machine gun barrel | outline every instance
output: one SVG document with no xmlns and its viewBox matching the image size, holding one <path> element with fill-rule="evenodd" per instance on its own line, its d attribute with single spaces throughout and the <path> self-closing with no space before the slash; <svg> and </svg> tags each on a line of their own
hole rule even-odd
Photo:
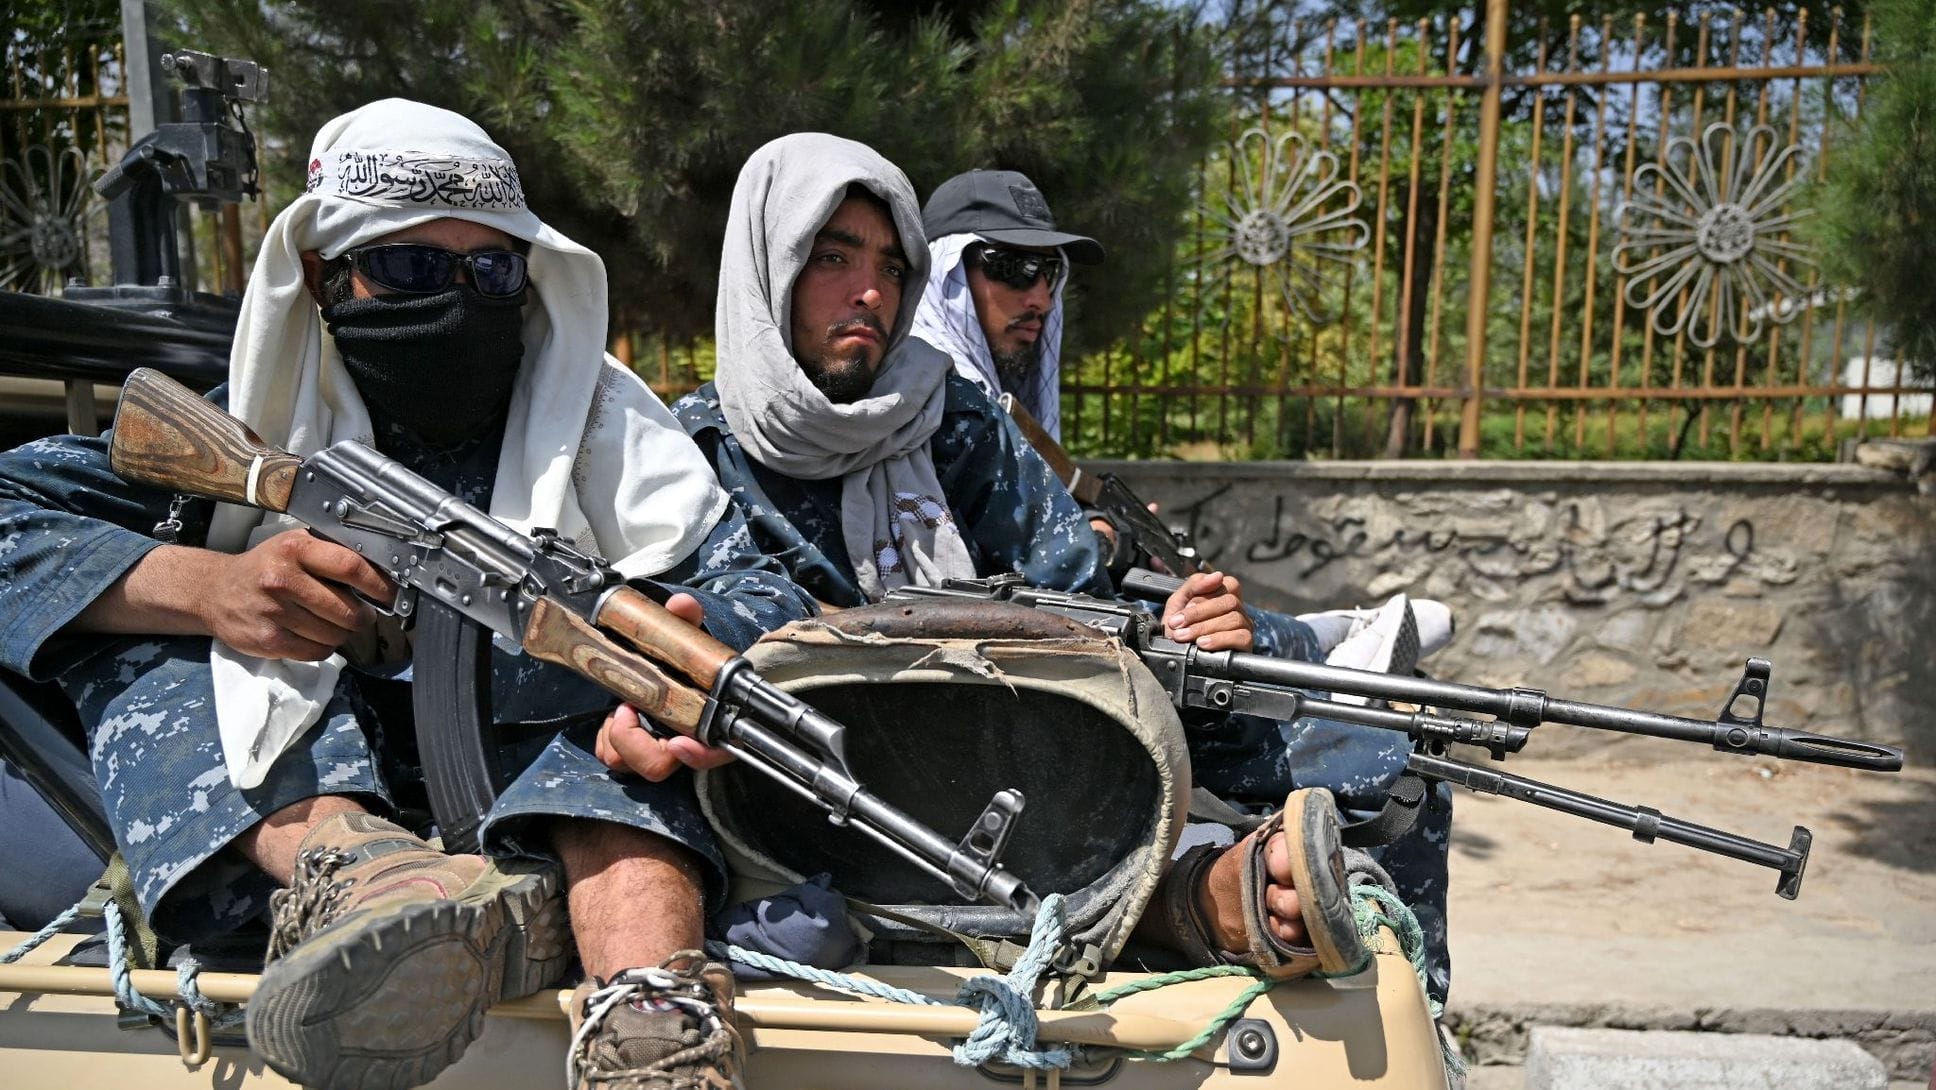
<svg viewBox="0 0 1936 1090">
<path fill-rule="evenodd" d="M 1760 714 L 1768 696 L 1771 664 L 1753 657 L 1719 718 L 1712 722 L 1655 712 L 1553 698 L 1537 688 L 1498 689 L 1287 660 L 1236 652 L 1205 654 L 1173 644 L 1167 649 L 1186 658 L 1185 672 L 1269 685 L 1314 689 L 1486 715 L 1517 726 L 1532 727 L 1552 723 L 1709 744 L 1716 750 L 1885 772 L 1900 771 L 1904 754 L 1899 748 L 1762 725 Z M 1125 595 L 1161 602 L 1180 585 L 1180 580 L 1140 569 L 1122 580 Z M 1151 639 L 1152 648 L 1168 642 Z"/>
<path fill-rule="evenodd" d="M 1497 689 L 1436 680 L 1298 662 L 1239 652 L 1191 653 L 1189 670 L 1240 681 L 1296 688 L 1308 688 L 1492 716 L 1509 724 L 1530 727 L 1551 723 L 1711 744 L 1717 750 L 1886 772 L 1900 771 L 1903 751 L 1893 747 L 1761 725 L 1758 706 L 1751 720 L 1725 711 L 1718 721 L 1709 722 L 1656 712 L 1550 698 L 1541 690 L 1525 688 Z M 1767 663 L 1750 659 L 1747 677 L 1737 691 L 1758 685 L 1757 701 L 1766 694 Z"/>
</svg>

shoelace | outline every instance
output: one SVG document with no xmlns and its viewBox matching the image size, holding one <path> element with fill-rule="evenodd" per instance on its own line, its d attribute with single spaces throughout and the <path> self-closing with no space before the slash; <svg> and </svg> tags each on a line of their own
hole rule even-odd
<svg viewBox="0 0 1936 1090">
<path fill-rule="evenodd" d="M 593 1077 L 603 1080 L 619 1076 L 645 1076 L 667 1072 L 692 1061 L 717 1057 L 730 1046 L 728 1033 L 713 1003 L 692 993 L 705 990 L 703 984 L 683 980 L 662 968 L 637 970 L 598 989 L 586 999 L 586 1016 L 574 1035 L 566 1059 L 566 1084 L 568 1088 L 578 1087 L 582 1065 L 588 1060 L 593 1040 L 611 1012 L 635 997 L 652 996 L 689 1014 L 700 1024 L 704 1038 L 700 1044 L 678 1052 L 640 1068 L 619 1072 L 599 1073 Z M 735 1072 L 734 1085 L 740 1085 Z"/>
<path fill-rule="evenodd" d="M 332 848 L 308 849 L 300 853 L 290 887 L 271 896 L 273 926 L 267 959 L 274 961 L 312 934 L 333 922 L 342 910 L 345 893 L 355 880 L 333 881 L 336 872 L 353 861 L 351 855 Z"/>
</svg>

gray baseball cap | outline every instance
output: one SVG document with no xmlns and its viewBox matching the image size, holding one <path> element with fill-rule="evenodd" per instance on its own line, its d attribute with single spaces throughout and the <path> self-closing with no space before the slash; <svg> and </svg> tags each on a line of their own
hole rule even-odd
<svg viewBox="0 0 1936 1090">
<path fill-rule="evenodd" d="M 1072 262 L 1096 265 L 1104 260 L 1105 249 L 1092 238 L 1058 230 L 1046 201 L 1032 182 L 1020 172 L 996 170 L 972 170 L 945 181 L 930 196 L 923 210 L 924 231 L 930 240 L 953 234 L 972 233 L 995 241 L 1027 246 L 1061 247 Z"/>
</svg>

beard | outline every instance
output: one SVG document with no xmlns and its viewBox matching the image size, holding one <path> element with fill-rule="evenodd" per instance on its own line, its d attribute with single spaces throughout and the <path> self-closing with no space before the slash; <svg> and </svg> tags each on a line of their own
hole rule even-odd
<svg viewBox="0 0 1936 1090">
<path fill-rule="evenodd" d="M 819 351 L 809 354 L 796 348 L 795 358 L 812 385 L 832 403 L 845 404 L 860 400 L 869 394 L 878 369 L 864 348 L 843 355 L 828 347 L 844 335 L 860 328 L 872 329 L 885 344 L 887 331 L 879 320 L 870 315 L 863 315 L 834 323 L 827 328 Z M 883 347 L 881 359 L 884 363 L 885 351 Z"/>
<path fill-rule="evenodd" d="M 1028 381 L 1034 377 L 1041 359 L 1042 345 L 1038 339 L 1013 352 L 991 351 L 991 356 L 1001 386 L 1005 391 L 1018 393 Z"/>
<path fill-rule="evenodd" d="M 870 366 L 865 352 L 857 352 L 845 356 L 825 355 L 800 360 L 802 368 L 811 384 L 832 403 L 840 404 L 852 403 L 863 398 L 870 392 L 875 376 L 875 370 Z"/>
</svg>

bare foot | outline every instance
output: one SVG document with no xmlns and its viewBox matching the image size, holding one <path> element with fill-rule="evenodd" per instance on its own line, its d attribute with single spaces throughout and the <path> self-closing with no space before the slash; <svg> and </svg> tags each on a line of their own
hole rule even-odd
<svg viewBox="0 0 1936 1090">
<path fill-rule="evenodd" d="M 1203 887 L 1196 892 L 1202 918 L 1210 922 L 1218 947 L 1234 953 L 1249 948 L 1244 920 L 1242 886 L 1243 861 L 1252 839 L 1262 833 L 1261 829 L 1223 852 L 1210 867 Z M 1285 838 L 1281 831 L 1273 834 L 1263 855 L 1269 879 L 1265 899 L 1269 926 L 1274 936 L 1287 944 L 1302 946 L 1307 942 L 1307 928 L 1301 916 L 1299 894 L 1292 888 L 1293 876 Z"/>
</svg>

